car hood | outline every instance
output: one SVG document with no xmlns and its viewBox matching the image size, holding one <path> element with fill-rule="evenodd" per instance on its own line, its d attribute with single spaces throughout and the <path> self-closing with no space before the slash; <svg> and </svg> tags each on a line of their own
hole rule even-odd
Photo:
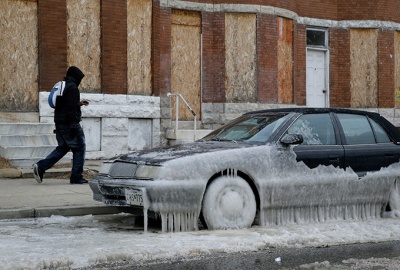
<svg viewBox="0 0 400 270">
<path fill-rule="evenodd" d="M 117 160 L 125 162 L 137 163 L 144 164 L 161 164 L 174 159 L 183 158 L 188 156 L 192 156 L 198 154 L 207 153 L 226 150 L 232 149 L 245 148 L 256 146 L 256 145 L 243 142 L 223 141 L 200 141 L 192 143 L 184 144 L 167 147 L 159 148 L 155 148 L 133 152 L 119 157 L 118 156 Z"/>
</svg>

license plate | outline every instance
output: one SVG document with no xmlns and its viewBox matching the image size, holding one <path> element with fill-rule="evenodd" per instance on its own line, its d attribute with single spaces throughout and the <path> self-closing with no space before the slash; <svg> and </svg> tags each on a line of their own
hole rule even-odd
<svg viewBox="0 0 400 270">
<path fill-rule="evenodd" d="M 125 193 L 126 201 L 128 205 L 143 206 L 143 195 L 141 190 L 137 189 L 125 189 Z"/>
</svg>

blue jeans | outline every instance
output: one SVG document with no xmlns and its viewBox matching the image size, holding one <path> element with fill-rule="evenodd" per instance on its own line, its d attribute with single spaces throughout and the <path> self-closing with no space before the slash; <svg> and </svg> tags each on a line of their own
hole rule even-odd
<svg viewBox="0 0 400 270">
<path fill-rule="evenodd" d="M 44 172 L 49 169 L 68 153 L 71 150 L 73 154 L 73 160 L 70 181 L 79 181 L 82 177 L 83 169 L 85 158 L 85 153 L 86 149 L 85 138 L 84 133 L 80 125 L 79 126 L 74 134 L 71 134 L 71 130 L 69 125 L 56 125 L 56 138 L 59 145 L 44 159 L 39 161 L 37 164 L 40 171 Z"/>
</svg>

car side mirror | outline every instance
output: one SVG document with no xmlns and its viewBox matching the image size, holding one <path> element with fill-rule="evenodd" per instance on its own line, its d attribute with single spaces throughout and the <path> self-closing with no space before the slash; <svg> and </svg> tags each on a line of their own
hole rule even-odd
<svg viewBox="0 0 400 270">
<path fill-rule="evenodd" d="M 285 145 L 290 145 L 299 144 L 303 143 L 303 136 L 299 134 L 286 134 L 281 138 L 280 143 L 281 143 Z"/>
</svg>

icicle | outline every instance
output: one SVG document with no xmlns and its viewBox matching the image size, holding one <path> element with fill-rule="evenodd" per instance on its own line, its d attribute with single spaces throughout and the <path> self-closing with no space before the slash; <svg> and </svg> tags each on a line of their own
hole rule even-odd
<svg viewBox="0 0 400 270">
<path fill-rule="evenodd" d="M 159 214 L 161 215 L 162 225 L 162 231 L 164 234 L 167 230 L 167 215 L 168 214 L 164 213 Z"/>
<path fill-rule="evenodd" d="M 143 208 L 145 209 L 143 209 L 144 215 L 144 232 L 147 232 L 148 230 L 148 209 Z"/>
<path fill-rule="evenodd" d="M 359 220 L 380 218 L 381 210 L 384 204 L 382 203 L 374 203 L 368 203 L 349 205 L 318 206 L 287 207 L 277 208 L 267 208 L 260 211 L 260 226 L 283 225 L 295 223 L 300 224 L 307 223 L 324 222 L 334 220 Z"/>
<path fill-rule="evenodd" d="M 148 213 L 149 205 L 150 205 L 146 190 L 147 189 L 143 188 L 140 190 L 142 191 L 143 203 L 144 222 L 144 232 L 147 232 L 148 230 Z"/>
<path fill-rule="evenodd" d="M 174 231 L 181 231 L 181 225 L 180 218 L 182 216 L 177 213 L 174 213 Z"/>
<path fill-rule="evenodd" d="M 169 232 L 173 232 L 174 230 L 174 224 L 173 213 L 169 213 L 167 214 L 168 216 L 168 230 Z"/>
<path fill-rule="evenodd" d="M 174 213 L 160 213 L 160 214 L 162 221 L 162 232 L 182 232 L 198 230 L 198 226 L 197 221 L 199 214 L 199 213 L 188 212 L 182 213 L 172 212 Z"/>
</svg>

